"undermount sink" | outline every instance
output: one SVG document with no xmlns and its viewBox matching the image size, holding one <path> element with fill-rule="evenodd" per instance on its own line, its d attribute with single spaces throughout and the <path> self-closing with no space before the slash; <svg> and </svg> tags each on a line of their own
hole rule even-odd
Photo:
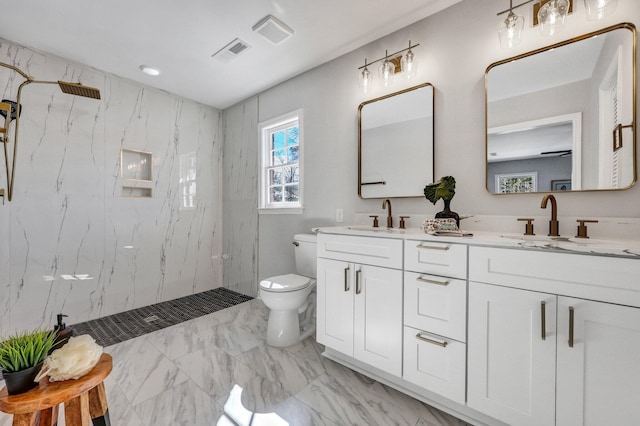
<svg viewBox="0 0 640 426">
<path fill-rule="evenodd" d="M 589 253 L 609 254 L 631 256 L 640 256 L 640 250 L 631 248 L 623 242 L 586 238 L 566 237 L 560 236 L 530 235 L 515 235 L 500 235 L 503 238 L 522 241 L 522 246 L 529 247 L 535 247 L 556 249 Z"/>
<path fill-rule="evenodd" d="M 394 228 L 377 227 L 367 226 L 349 226 L 345 229 L 356 231 L 381 232 L 379 233 L 404 233 L 406 229 Z"/>
<path fill-rule="evenodd" d="M 510 234 L 506 234 L 504 235 L 500 235 L 501 238 L 525 241 L 533 242 L 531 241 L 549 243 L 556 241 L 569 241 L 569 237 L 553 237 L 542 235 L 526 235 L 522 234 L 518 235 Z"/>
</svg>

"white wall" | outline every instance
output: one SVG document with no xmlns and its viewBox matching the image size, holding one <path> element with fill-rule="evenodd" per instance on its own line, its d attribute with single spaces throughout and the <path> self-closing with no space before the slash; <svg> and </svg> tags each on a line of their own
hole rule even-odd
<svg viewBox="0 0 640 426">
<path fill-rule="evenodd" d="M 568 18 L 565 30 L 553 38 L 542 38 L 536 29 L 531 28 L 531 4 L 517 10 L 526 20 L 523 42 L 511 51 L 499 48 L 496 27 L 501 18 L 495 15 L 509 4 L 503 0 L 466 0 L 433 16 L 261 93 L 257 102 L 257 121 L 266 120 L 299 108 L 304 109 L 305 163 L 305 209 L 303 215 L 264 215 L 258 218 L 258 278 L 293 270 L 292 235 L 297 232 L 308 232 L 312 226 L 335 225 L 335 208 L 344 208 L 345 223 L 353 222 L 356 213 L 383 213 L 380 200 L 360 200 L 357 195 L 357 109 L 360 102 L 411 86 L 400 83 L 387 90 L 380 89 L 366 96 L 360 94 L 357 83 L 357 67 L 369 60 L 383 56 L 385 49 L 392 51 L 404 48 L 409 42 L 421 44 L 414 51 L 419 62 L 418 77 L 415 83 L 430 82 L 435 88 L 435 176 L 453 175 L 457 182 L 452 208 L 461 214 L 492 215 L 528 215 L 540 213 L 540 195 L 530 194 L 499 196 L 489 194 L 485 188 L 485 116 L 484 71 L 491 63 L 621 22 L 640 23 L 640 1 L 619 1 L 617 12 L 603 21 L 586 21 L 583 2 L 575 1 L 575 12 Z M 557 193 L 560 215 L 579 215 L 593 217 L 640 217 L 640 185 L 629 190 L 620 192 Z M 422 198 L 393 200 L 394 214 L 430 215 L 442 209 L 441 203 L 434 206 Z M 246 157 L 225 156 L 225 170 L 235 167 L 258 167 L 245 165 Z M 244 259 L 234 259 L 248 268 L 255 266 L 247 251 Z M 244 141 L 248 146 L 257 147 L 257 130 L 252 137 Z M 228 132 L 240 122 L 226 122 Z M 225 232 L 233 232 L 225 218 Z M 244 123 L 246 130 L 256 123 Z M 229 109 L 236 112 L 242 104 Z M 246 101 L 254 106 L 256 99 Z M 253 204 L 247 201 L 243 209 Z"/>
<path fill-rule="evenodd" d="M 101 90 L 102 101 L 63 94 L 56 85 L 28 85 L 23 91 L 14 197 L 0 206 L 0 337 L 24 328 L 53 326 L 57 312 L 69 314 L 67 323 L 71 324 L 222 286 L 221 264 L 221 166 L 222 138 L 219 111 L 82 66 L 0 40 L 0 61 L 16 65 L 37 79 L 78 81 Z M 121 198 L 121 186 L 143 184 L 120 179 L 120 151 L 122 147 L 153 152 L 153 183 L 153 198 Z M 197 208 L 181 209 L 180 156 L 194 152 L 197 159 Z M 2 98 L 16 100 L 17 86 L 23 81 L 15 72 L 0 68 Z M 6 188 L 4 165 L 0 177 L 0 188 Z"/>
</svg>

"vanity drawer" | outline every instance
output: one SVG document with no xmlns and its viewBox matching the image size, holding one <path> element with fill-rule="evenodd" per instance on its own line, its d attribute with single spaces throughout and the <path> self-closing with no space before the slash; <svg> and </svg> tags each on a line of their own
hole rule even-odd
<svg viewBox="0 0 640 426">
<path fill-rule="evenodd" d="M 404 326 L 404 339 L 403 378 L 409 382 L 442 396 L 448 398 L 461 404 L 465 404 L 466 349 L 466 345 L 456 341 L 429 334 L 413 328 Z"/>
<path fill-rule="evenodd" d="M 411 272 L 404 272 L 404 323 L 409 326 L 463 342 L 466 342 L 466 312 L 467 284 L 466 280 L 454 279 Z"/>
<path fill-rule="evenodd" d="M 581 298 L 640 307 L 640 259 L 628 259 L 619 257 L 575 254 L 531 250 L 482 247 L 469 247 L 469 279 L 473 281 Z"/>
<path fill-rule="evenodd" d="M 317 244 L 318 257 L 326 258 L 398 269 L 402 269 L 402 260 L 403 256 L 402 243 L 401 239 L 367 237 L 351 236 L 319 233 L 317 240 Z"/>
<path fill-rule="evenodd" d="M 405 240 L 405 270 L 456 278 L 466 279 L 467 273 L 467 245 L 463 244 L 458 244 L 416 240 Z"/>
</svg>

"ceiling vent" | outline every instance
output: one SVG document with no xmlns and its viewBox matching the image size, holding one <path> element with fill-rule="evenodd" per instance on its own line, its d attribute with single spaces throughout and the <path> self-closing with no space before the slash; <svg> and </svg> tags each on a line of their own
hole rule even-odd
<svg viewBox="0 0 640 426">
<path fill-rule="evenodd" d="M 253 31 L 258 33 L 273 44 L 278 44 L 293 35 L 294 31 L 280 20 L 270 15 L 268 15 L 252 27 Z"/>
<path fill-rule="evenodd" d="M 230 62 L 242 54 L 249 50 L 252 46 L 238 38 L 236 38 L 231 42 L 218 51 L 212 55 L 212 57 L 224 63 L 228 63 Z"/>
</svg>

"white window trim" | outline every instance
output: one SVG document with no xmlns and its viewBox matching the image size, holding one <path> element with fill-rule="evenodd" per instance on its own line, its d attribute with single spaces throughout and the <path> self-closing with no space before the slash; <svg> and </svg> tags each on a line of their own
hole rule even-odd
<svg viewBox="0 0 640 426">
<path fill-rule="evenodd" d="M 303 109 L 298 109 L 288 113 L 259 123 L 258 126 L 258 134 L 260 146 L 259 183 L 258 214 L 302 214 L 304 209 L 304 142 Z M 267 149 L 265 139 L 272 128 L 280 126 L 297 118 L 298 123 L 299 133 L 298 169 L 299 167 L 299 202 L 291 205 L 275 205 L 267 206 L 267 199 L 268 195 L 265 188 L 268 181 L 267 171 L 265 165 L 268 164 L 270 150 Z"/>
</svg>

